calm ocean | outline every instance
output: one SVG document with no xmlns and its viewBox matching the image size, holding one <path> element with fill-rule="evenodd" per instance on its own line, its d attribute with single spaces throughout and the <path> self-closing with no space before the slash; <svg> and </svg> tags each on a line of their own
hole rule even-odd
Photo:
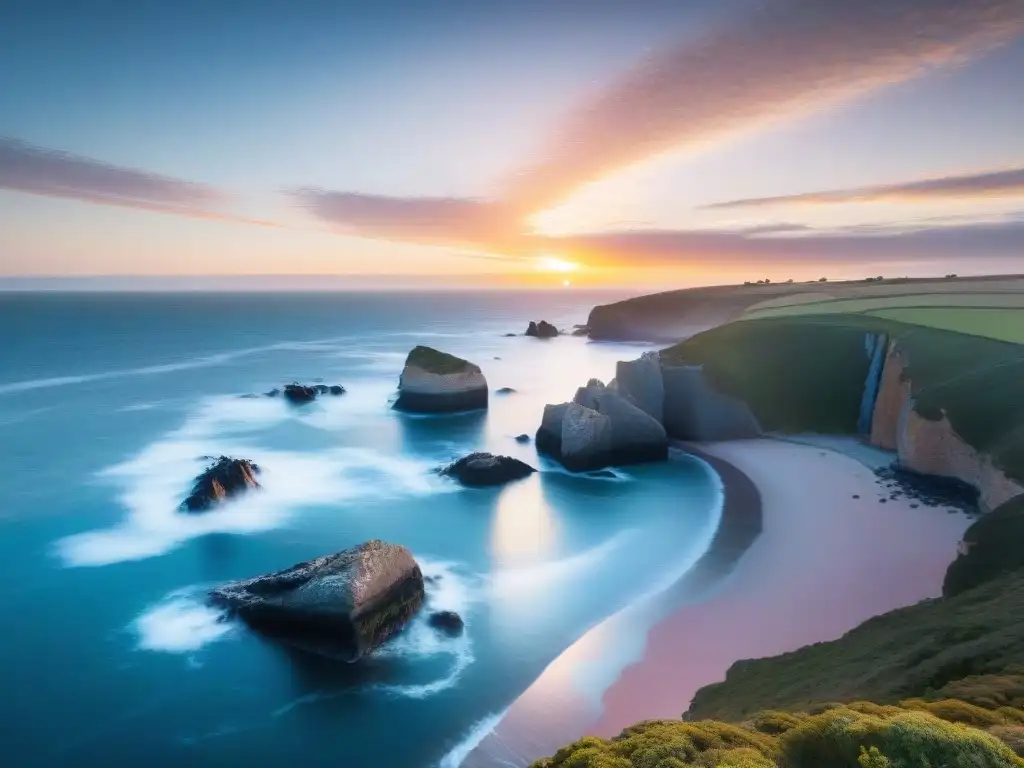
<svg viewBox="0 0 1024 768">
<path fill-rule="evenodd" d="M 584 632 L 686 569 L 705 550 L 717 524 L 719 493 L 716 479 L 696 460 L 616 470 L 616 478 L 572 477 L 512 438 L 537 429 L 544 403 L 564 401 L 591 376 L 610 380 L 618 359 L 632 359 L 649 347 L 563 338 L 550 341 L 503 337 L 542 317 L 564 327 L 583 322 L 599 296 L 569 292 L 386 294 L 0 294 L 0 611 L 0 673 L 4 698 L 0 764 L 12 766 L 336 766 L 340 768 L 421 768 L 453 764 L 480 722 L 502 711 Z M 276 570 L 373 538 L 408 545 L 427 573 L 443 577 L 427 591 L 431 607 L 455 609 L 467 620 L 463 637 L 443 639 L 419 621 L 360 665 L 339 665 L 289 652 L 225 620 L 203 602 L 205 591 L 223 581 Z M 406 352 L 420 342 L 468 358 L 481 366 L 493 391 L 488 413 L 423 418 L 400 415 L 390 408 Z M 208 455 L 249 457 L 261 464 L 263 489 L 204 515 L 185 515 L 175 510 Z M 478 448 L 518 457 L 543 470 L 527 480 L 496 490 L 464 490 L 432 473 L 436 466 Z M 294 380 L 344 384 L 347 394 L 295 410 L 279 399 L 242 398 Z M 647 628 L 639 625 L 620 641 L 635 644 Z"/>
</svg>

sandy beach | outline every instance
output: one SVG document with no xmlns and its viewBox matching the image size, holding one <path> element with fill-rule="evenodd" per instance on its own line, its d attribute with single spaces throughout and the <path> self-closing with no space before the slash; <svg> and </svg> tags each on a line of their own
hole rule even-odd
<svg viewBox="0 0 1024 768">
<path fill-rule="evenodd" d="M 696 445 L 703 453 L 728 463 L 751 479 L 761 495 L 763 530 L 722 583 L 702 600 L 685 605 L 651 628 L 641 660 L 627 667 L 603 695 L 603 715 L 587 732 L 610 737 L 635 721 L 654 718 L 679 718 L 700 686 L 722 680 L 728 667 L 737 660 L 776 655 L 812 643 L 835 639 L 872 616 L 940 594 L 943 574 L 969 521 L 965 515 L 919 505 L 905 498 L 889 500 L 868 466 L 835 450 L 768 439 Z"/>
</svg>

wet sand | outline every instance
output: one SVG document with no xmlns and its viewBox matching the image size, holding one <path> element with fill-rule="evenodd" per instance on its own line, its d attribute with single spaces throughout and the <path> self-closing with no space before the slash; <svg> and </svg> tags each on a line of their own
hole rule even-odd
<svg viewBox="0 0 1024 768">
<path fill-rule="evenodd" d="M 680 717 L 699 687 L 724 679 L 727 668 L 737 660 L 777 655 L 811 643 L 835 639 L 872 616 L 940 594 L 943 574 L 969 521 L 964 514 L 951 514 L 941 508 L 911 507 L 911 499 L 889 500 L 870 469 L 856 460 L 835 451 L 769 439 L 759 439 L 693 446 L 708 457 L 727 484 L 736 471 L 748 477 L 760 494 L 764 528 L 724 579 L 699 601 L 687 603 L 651 628 L 641 660 L 626 668 L 603 695 L 603 713 L 588 733 L 610 737 L 637 720 Z"/>
</svg>

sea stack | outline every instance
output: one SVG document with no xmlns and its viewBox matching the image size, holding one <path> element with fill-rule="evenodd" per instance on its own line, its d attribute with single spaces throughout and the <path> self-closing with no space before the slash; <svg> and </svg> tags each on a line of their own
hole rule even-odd
<svg viewBox="0 0 1024 768">
<path fill-rule="evenodd" d="M 286 570 L 228 584 L 210 592 L 212 603 L 225 607 L 255 630 L 306 651 L 351 662 L 368 654 L 404 627 L 419 612 L 424 600 L 424 579 L 419 566 L 407 548 L 377 540 L 371 540 L 353 548 L 298 564 Z"/>
<path fill-rule="evenodd" d="M 559 336 L 559 330 L 553 325 L 544 320 L 537 322 L 531 320 L 524 335 L 538 338 L 553 338 Z"/>
<path fill-rule="evenodd" d="M 668 443 L 665 429 L 654 417 L 637 407 L 633 402 L 598 380 L 592 378 L 586 386 L 579 388 L 573 402 L 546 406 L 541 425 L 536 434 L 537 450 L 558 459 L 569 470 L 582 471 L 598 469 L 611 465 L 666 460 L 668 455 Z"/>
<path fill-rule="evenodd" d="M 471 362 L 426 346 L 417 346 L 408 355 L 399 382 L 399 396 L 394 408 L 419 413 L 447 413 L 488 408 L 488 385 L 479 367 Z"/>
</svg>

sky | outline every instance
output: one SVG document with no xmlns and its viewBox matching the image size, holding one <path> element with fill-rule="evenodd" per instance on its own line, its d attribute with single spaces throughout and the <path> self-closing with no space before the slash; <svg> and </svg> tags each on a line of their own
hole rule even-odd
<svg viewBox="0 0 1024 768">
<path fill-rule="evenodd" d="M 0 5 L 0 282 L 26 278 L 250 278 L 290 285 L 330 275 L 333 285 L 620 286 L 676 287 L 747 280 L 1024 272 L 1024 0 L 490 0 L 205 2 L 35 0 Z"/>
</svg>

